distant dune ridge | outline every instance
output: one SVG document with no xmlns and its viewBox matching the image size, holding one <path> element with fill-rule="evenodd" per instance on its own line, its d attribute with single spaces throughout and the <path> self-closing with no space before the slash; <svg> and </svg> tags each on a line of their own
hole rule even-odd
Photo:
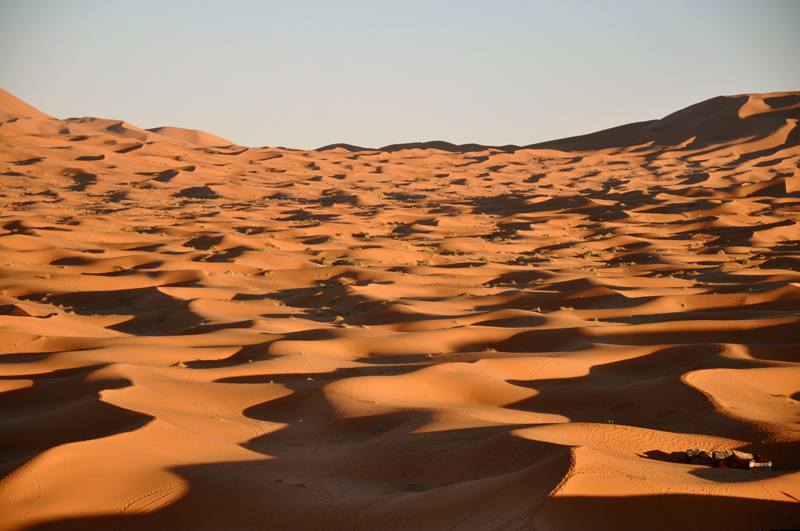
<svg viewBox="0 0 800 531">
<path fill-rule="evenodd" d="M 207 147 L 227 147 L 234 146 L 234 143 L 217 136 L 201 131 L 174 127 L 157 127 L 159 128 L 148 129 L 148 131 L 173 139 L 179 140 L 185 142 Z"/>
<path fill-rule="evenodd" d="M 779 93 L 716 97 L 681 110 L 661 119 L 629 124 L 585 135 L 526 145 L 485 146 L 477 144 L 457 145 L 442 141 L 421 142 L 391 145 L 376 149 L 365 148 L 348 144 L 334 144 L 320 148 L 316 151 L 323 151 L 339 147 L 352 152 L 363 151 L 382 151 L 393 152 L 406 149 L 433 149 L 451 152 L 473 152 L 493 149 L 512 153 L 520 149 L 557 149 L 563 151 L 589 151 L 616 148 L 627 148 L 649 144 L 660 147 L 673 146 L 690 147 L 694 149 L 731 141 L 738 142 L 750 136 L 766 136 L 790 125 L 793 137 L 785 142 L 791 145 L 797 144 L 800 132 L 794 128 L 792 120 L 800 120 L 800 96 L 792 91 Z"/>
<path fill-rule="evenodd" d="M 240 146 L 209 133 L 169 126 L 145 130 L 121 120 L 51 117 L 0 90 L 0 489 L 0 531 L 96 529 L 557 530 L 578 529 L 787 529 L 800 524 L 800 91 L 710 98 L 663 118 L 529 146 L 456 145 L 441 141 L 401 144 L 372 149 L 341 143 L 311 151 Z M 774 463 L 770 472 L 715 468 L 685 462 L 689 447 L 762 454 Z"/>
<path fill-rule="evenodd" d="M 591 134 L 527 146 L 531 148 L 549 148 L 569 151 L 606 149 L 616 147 L 631 147 L 651 142 L 653 146 L 680 146 L 685 150 L 699 149 L 728 142 L 748 142 L 749 137 L 766 137 L 781 131 L 792 135 L 776 145 L 797 145 L 800 133 L 794 126 L 800 117 L 800 96 L 796 93 L 784 93 L 760 95 L 720 96 L 688 107 L 659 120 L 630 124 Z"/>
<path fill-rule="evenodd" d="M 4 90 L 0 89 L 0 111 L 3 115 L 5 121 L 13 120 L 15 118 L 34 118 L 53 119 L 52 117 L 44 113 Z"/>
</svg>

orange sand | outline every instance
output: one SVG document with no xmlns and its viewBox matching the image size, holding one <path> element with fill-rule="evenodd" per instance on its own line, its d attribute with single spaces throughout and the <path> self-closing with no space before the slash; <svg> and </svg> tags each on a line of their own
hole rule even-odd
<svg viewBox="0 0 800 531">
<path fill-rule="evenodd" d="M 0 529 L 183 529 L 358 530 L 767 529 L 800 525 L 800 93 L 719 97 L 658 120 L 524 148 L 411 144 L 372 150 L 339 144 L 315 151 L 240 147 L 207 133 L 176 128 L 142 129 L 115 119 L 53 119 L 0 90 Z M 716 469 L 683 463 L 683 451 L 696 447 L 761 453 L 775 462 L 773 472 Z"/>
</svg>

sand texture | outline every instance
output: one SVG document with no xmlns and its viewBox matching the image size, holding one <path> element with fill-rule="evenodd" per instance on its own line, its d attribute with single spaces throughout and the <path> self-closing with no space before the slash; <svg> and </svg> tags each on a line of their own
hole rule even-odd
<svg viewBox="0 0 800 531">
<path fill-rule="evenodd" d="M 212 134 L 172 127 L 145 130 L 120 120 L 49 117 L 7 93 L 0 96 L 0 530 L 138 529 L 399 530 L 764 529 L 800 526 L 800 92 L 714 98 L 657 120 L 538 145 L 492 147 L 435 142 L 370 149 L 340 144 L 313 151 L 237 146 Z M 687 448 L 737 449 L 771 458 L 772 472 L 709 468 L 683 462 Z"/>
</svg>

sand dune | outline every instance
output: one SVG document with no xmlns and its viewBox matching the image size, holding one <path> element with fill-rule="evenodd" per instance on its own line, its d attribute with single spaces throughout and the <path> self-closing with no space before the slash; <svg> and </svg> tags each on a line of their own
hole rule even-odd
<svg viewBox="0 0 800 531">
<path fill-rule="evenodd" d="M 145 130 L 120 120 L 85 118 L 55 119 L 0 90 L 0 529 L 464 529 L 774 529 L 800 527 L 800 92 L 714 98 L 657 120 L 525 147 L 411 143 L 372 149 L 339 143 L 312 151 L 242 147 L 205 132 L 168 127 Z M 683 462 L 687 448 L 734 449 L 765 455 L 775 463 L 771 472 L 711 468 Z"/>
<path fill-rule="evenodd" d="M 206 132 L 175 127 L 160 127 L 147 130 L 169 138 L 205 147 L 227 147 L 235 145 L 234 143 Z"/>
</svg>

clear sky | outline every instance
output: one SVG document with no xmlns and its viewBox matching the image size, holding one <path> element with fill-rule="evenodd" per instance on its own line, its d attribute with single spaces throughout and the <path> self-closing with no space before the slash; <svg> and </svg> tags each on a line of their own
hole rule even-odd
<svg viewBox="0 0 800 531">
<path fill-rule="evenodd" d="M 144 128 L 168 125 L 204 130 L 243 145 L 312 148 L 338 142 L 374 147 L 401 142 L 444 140 L 456 143 L 525 144 L 581 134 L 631 122 L 659 118 L 681 108 L 718 95 L 800 90 L 800 0 L 549 1 L 325 0 L 212 0 L 0 0 L 0 87 L 59 119 L 80 115 L 120 119 Z"/>
</svg>

